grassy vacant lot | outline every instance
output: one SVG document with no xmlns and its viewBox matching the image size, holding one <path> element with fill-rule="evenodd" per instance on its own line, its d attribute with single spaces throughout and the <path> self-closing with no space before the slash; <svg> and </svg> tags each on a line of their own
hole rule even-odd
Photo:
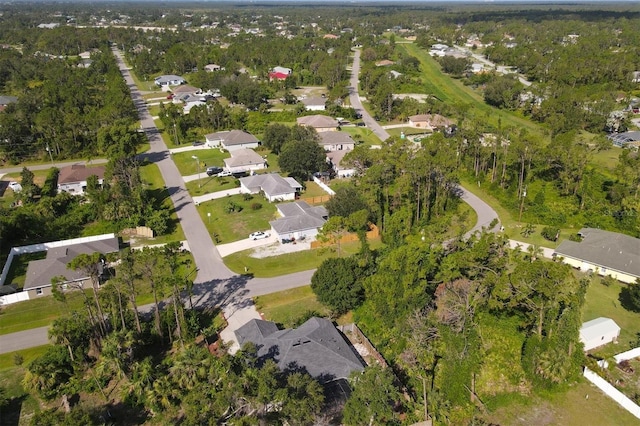
<svg viewBox="0 0 640 426">
<path fill-rule="evenodd" d="M 380 139 L 369 129 L 365 127 L 353 127 L 347 126 L 340 129 L 347 133 L 349 133 L 354 140 L 368 146 L 375 145 L 380 145 L 381 143 Z"/>
<path fill-rule="evenodd" d="M 619 162 L 619 157 L 623 148 L 613 147 L 611 148 L 600 152 L 595 154 L 592 160 L 592 163 L 598 166 L 600 170 L 606 172 L 610 175 L 614 173 L 615 168 Z"/>
<path fill-rule="evenodd" d="M 152 244 L 159 244 L 174 241 L 181 241 L 185 239 L 185 237 L 173 207 L 172 202 L 166 189 L 164 181 L 157 165 L 153 164 L 148 164 L 140 168 L 142 180 L 152 192 L 157 201 L 162 202 L 162 204 L 169 207 L 171 212 L 171 216 L 174 226 L 173 231 L 169 234 L 155 237 Z"/>
<path fill-rule="evenodd" d="M 228 152 L 223 152 L 218 149 L 199 149 L 197 150 L 189 151 L 180 153 L 176 153 L 172 155 L 174 162 L 183 176 L 188 175 L 194 175 L 198 173 L 198 171 L 204 176 L 206 176 L 205 171 L 207 166 L 224 166 L 223 159 L 231 157 Z M 192 156 L 197 156 L 198 160 L 192 159 Z M 199 160 L 199 168 L 198 170 L 198 162 Z"/>
<path fill-rule="evenodd" d="M 196 196 L 231 189 L 235 188 L 239 186 L 239 182 L 236 178 L 230 177 L 225 177 L 207 176 L 206 173 L 202 173 L 202 178 L 198 180 L 187 182 L 185 185 L 188 191 L 192 196 Z"/>
<path fill-rule="evenodd" d="M 210 201 L 200 204 L 197 208 L 204 223 L 211 234 L 218 234 L 218 243 L 227 243 L 246 238 L 252 232 L 259 230 L 270 229 L 269 221 L 275 218 L 276 209 L 275 204 L 270 203 L 262 197 L 258 195 L 253 195 L 251 199 L 245 200 L 244 195 L 235 195 Z M 232 202 L 242 210 L 229 213 L 225 210 Z M 251 206 L 255 204 L 261 204 L 260 208 L 254 210 Z"/>
<path fill-rule="evenodd" d="M 254 277 L 274 277 L 317 268 L 325 259 L 338 256 L 335 246 L 317 249 L 295 252 L 281 255 L 262 258 L 257 258 L 251 257 L 252 249 L 232 254 L 224 258 L 225 264 L 233 271 L 239 274 L 244 274 L 245 266 Z M 343 257 L 356 253 L 360 248 L 360 243 L 357 241 L 340 245 Z M 376 249 L 382 245 L 379 239 L 370 241 L 371 248 Z"/>
<path fill-rule="evenodd" d="M 612 319 L 622 328 L 618 345 L 608 345 L 598 352 L 599 355 L 616 354 L 635 347 L 638 340 L 637 334 L 640 333 L 640 314 L 626 310 L 621 304 L 619 300 L 620 291 L 627 285 L 617 282 L 609 286 L 602 285 L 600 277 L 594 277 L 587 291 L 585 303 L 582 314 L 582 321 L 588 321 L 600 317 L 607 317 Z"/>
<path fill-rule="evenodd" d="M 622 408 L 598 389 L 587 381 L 583 380 L 569 388 L 567 392 L 560 392 L 543 398 L 538 396 L 512 398 L 508 397 L 500 403 L 500 407 L 483 416 L 485 420 L 494 424 L 517 426 L 542 425 L 561 425 L 568 426 L 599 425 L 628 425 L 637 424 L 638 420 L 631 414 Z M 489 405 L 494 401 L 483 401 Z"/>
<path fill-rule="evenodd" d="M 0 415 L 0 424 L 5 425 L 25 425 L 30 424 L 30 420 L 33 415 L 41 410 L 39 402 L 25 391 L 21 383 L 26 371 L 25 366 L 34 359 L 43 354 L 48 346 L 43 346 L 13 353 L 0 355 L 0 387 L 5 390 L 5 395 L 9 402 L 3 409 Z M 19 353 L 23 358 L 23 362 L 21 366 L 14 365 L 14 355 Z"/>
<path fill-rule="evenodd" d="M 439 64 L 425 50 L 414 44 L 403 44 L 398 47 L 405 50 L 409 54 L 417 58 L 420 62 L 426 92 L 436 97 L 444 103 L 470 106 L 468 114 L 491 124 L 497 128 L 500 119 L 503 127 L 525 128 L 533 133 L 540 134 L 544 133 L 542 128 L 528 120 L 510 112 L 492 107 L 486 104 L 481 96 L 469 88 L 463 85 L 461 81 L 452 78 L 443 73 Z"/>
<path fill-rule="evenodd" d="M 327 316 L 330 314 L 329 309 L 317 301 L 316 296 L 309 286 L 306 286 L 267 295 L 256 297 L 254 300 L 258 311 L 263 315 L 265 319 L 278 323 L 285 327 L 293 327 L 300 318 L 306 313 L 310 311 L 316 312 L 320 316 Z"/>
</svg>

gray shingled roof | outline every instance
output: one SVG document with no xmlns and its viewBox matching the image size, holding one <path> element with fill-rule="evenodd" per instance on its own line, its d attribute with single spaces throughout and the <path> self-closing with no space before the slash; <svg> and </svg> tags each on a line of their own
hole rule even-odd
<svg viewBox="0 0 640 426">
<path fill-rule="evenodd" d="M 319 144 L 321 145 L 348 144 L 355 144 L 355 142 L 348 133 L 344 132 L 336 131 L 327 131 L 318 133 L 319 139 L 320 137 Z"/>
<path fill-rule="evenodd" d="M 317 97 L 310 97 L 308 98 L 302 99 L 302 103 L 306 106 L 323 106 L 327 103 L 325 98 Z"/>
<path fill-rule="evenodd" d="M 322 206 L 313 207 L 304 201 L 295 201 L 295 202 L 279 204 L 277 207 L 283 217 L 269 222 L 273 229 L 279 234 L 283 234 L 309 230 L 322 227 L 326 221 L 328 214 L 327 210 Z"/>
<path fill-rule="evenodd" d="M 246 177 L 240 179 L 241 183 L 247 188 L 254 190 L 262 190 L 268 197 L 292 193 L 298 188 L 302 187 L 295 179 L 283 178 L 280 175 L 273 173 L 268 174 L 263 174 Z"/>
<path fill-rule="evenodd" d="M 278 365 L 280 369 L 285 370 L 290 367 L 304 367 L 309 374 L 323 383 L 338 379 L 347 379 L 353 371 L 360 371 L 364 370 L 364 364 L 353 348 L 331 322 L 325 319 L 313 317 L 296 329 L 277 330 L 275 323 L 261 320 L 253 319 L 234 332 L 241 346 L 248 342 L 254 343 L 257 348 L 257 355 L 262 358 L 272 358 Z"/>
<path fill-rule="evenodd" d="M 97 252 L 105 254 L 119 251 L 119 244 L 117 236 L 112 238 L 48 249 L 46 259 L 33 261 L 29 262 L 25 281 L 24 290 L 47 287 L 51 286 L 51 278 L 58 276 L 64 276 L 69 282 L 88 278 L 84 272 L 80 271 L 75 271 L 67 268 L 67 264 L 80 254 L 91 254 Z"/>
<path fill-rule="evenodd" d="M 162 75 L 160 76 L 155 78 L 154 81 L 158 83 L 164 83 L 176 81 L 183 81 L 185 80 L 181 77 L 176 75 Z"/>
<path fill-rule="evenodd" d="M 338 127 L 339 123 L 334 119 L 328 116 L 324 115 L 311 115 L 297 118 L 297 125 L 303 125 L 308 126 L 316 128 L 329 128 Z"/>
<path fill-rule="evenodd" d="M 11 103 L 16 103 L 18 100 L 18 98 L 14 96 L 9 96 L 4 95 L 0 96 L 0 105 L 7 105 Z"/>
<path fill-rule="evenodd" d="M 231 157 L 223 160 L 227 168 L 237 167 L 244 166 L 249 166 L 257 164 L 263 164 L 266 160 L 254 151 L 250 149 L 246 148 L 242 148 L 237 150 L 231 151 Z"/>
<path fill-rule="evenodd" d="M 561 243 L 555 251 L 556 254 L 565 257 L 569 257 L 585 261 L 594 265 L 626 273 L 640 278 L 640 239 L 619 233 L 611 232 L 593 228 L 583 228 L 578 232 L 583 238 L 581 242 L 577 242 L 565 240 Z"/>
<path fill-rule="evenodd" d="M 206 135 L 206 139 L 211 140 L 220 140 L 225 146 L 240 145 L 244 144 L 257 143 L 259 142 L 257 138 L 251 134 L 241 130 L 232 130 L 230 131 L 222 131 L 209 134 Z"/>
</svg>

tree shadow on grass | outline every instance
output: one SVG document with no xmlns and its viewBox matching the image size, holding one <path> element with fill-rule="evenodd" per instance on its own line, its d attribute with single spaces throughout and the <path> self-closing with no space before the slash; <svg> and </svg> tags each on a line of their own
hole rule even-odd
<svg viewBox="0 0 640 426">
<path fill-rule="evenodd" d="M 618 299 L 622 307 L 627 310 L 636 313 L 640 313 L 640 300 L 638 300 L 638 295 L 635 295 L 630 286 L 624 286 L 621 290 Z"/>
</svg>

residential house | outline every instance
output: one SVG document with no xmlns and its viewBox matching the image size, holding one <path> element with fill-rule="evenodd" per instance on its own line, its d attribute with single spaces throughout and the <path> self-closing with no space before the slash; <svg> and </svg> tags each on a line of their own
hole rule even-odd
<svg viewBox="0 0 640 426">
<path fill-rule="evenodd" d="M 611 318 L 600 317 L 583 323 L 579 331 L 579 336 L 580 340 L 584 345 L 584 350 L 588 351 L 610 343 L 614 343 L 617 342 L 621 329 Z"/>
<path fill-rule="evenodd" d="M 301 126 L 306 126 L 315 128 L 316 132 L 337 131 L 339 126 L 338 121 L 328 116 L 322 115 L 311 115 L 297 118 L 297 124 Z"/>
<path fill-rule="evenodd" d="M 296 196 L 302 189 L 302 185 L 293 178 L 290 177 L 284 178 L 277 174 L 273 173 L 244 177 L 240 179 L 240 191 L 243 193 L 249 193 L 254 194 L 263 192 L 265 197 L 269 202 L 280 201 L 286 201 L 295 200 Z"/>
<path fill-rule="evenodd" d="M 640 71 L 634 71 L 632 74 L 632 82 L 635 83 L 640 83 Z"/>
<path fill-rule="evenodd" d="M 386 66 L 390 66 L 395 64 L 395 62 L 390 60 L 385 60 L 387 59 L 376 62 L 375 64 L 377 67 Z"/>
<path fill-rule="evenodd" d="M 292 73 L 292 69 L 284 67 L 276 66 L 269 73 L 269 79 L 272 80 L 284 80 L 289 77 Z"/>
<path fill-rule="evenodd" d="M 565 240 L 558 246 L 553 254 L 554 258 L 560 258 L 564 262 L 582 271 L 596 273 L 603 276 L 610 276 L 622 282 L 630 284 L 635 282 L 640 276 L 640 239 L 618 233 L 592 228 L 583 228 L 577 234 L 582 238 L 580 242 Z"/>
<path fill-rule="evenodd" d="M 50 248 L 46 250 L 46 259 L 31 261 L 28 266 L 23 290 L 28 292 L 30 299 L 40 296 L 51 294 L 51 278 L 61 276 L 65 278 L 64 284 L 74 283 L 84 287 L 91 284 L 90 278 L 85 271 L 69 269 L 67 266 L 74 258 L 81 254 L 92 254 L 97 252 L 104 254 L 117 252 L 119 248 L 118 238 L 114 236 L 110 238 L 70 245 Z"/>
<path fill-rule="evenodd" d="M 450 120 L 438 114 L 417 114 L 409 117 L 409 125 L 413 127 L 422 128 L 433 130 L 433 129 L 450 127 L 453 124 Z"/>
<path fill-rule="evenodd" d="M 215 64 L 207 64 L 209 65 L 205 65 L 204 70 L 208 72 L 210 72 L 221 71 L 225 69 L 219 65 Z"/>
<path fill-rule="evenodd" d="M 179 76 L 175 75 L 162 75 L 155 78 L 154 81 L 157 86 L 167 89 L 171 86 L 178 86 L 186 83 L 185 79 Z"/>
<path fill-rule="evenodd" d="M 256 148 L 260 145 L 260 141 L 256 137 L 249 133 L 241 130 L 233 130 L 229 131 L 221 131 L 205 135 L 205 145 L 209 147 L 217 147 L 231 151 L 248 148 Z"/>
<path fill-rule="evenodd" d="M 74 164 L 72 165 L 61 168 L 58 177 L 58 183 L 57 188 L 59 193 L 64 191 L 74 195 L 83 195 L 87 186 L 87 179 L 91 176 L 97 176 L 99 185 L 102 185 L 104 180 L 105 168 L 104 166 L 99 166 L 88 168 L 83 164 Z"/>
<path fill-rule="evenodd" d="M 185 95 L 194 95 L 201 94 L 202 90 L 187 84 L 183 84 L 171 90 L 174 96 L 174 100 L 179 97 Z"/>
<path fill-rule="evenodd" d="M 325 151 L 348 150 L 352 150 L 355 146 L 355 142 L 348 133 L 344 132 L 334 131 L 328 131 L 319 133 L 319 144 L 323 147 Z"/>
<path fill-rule="evenodd" d="M 351 151 L 345 150 L 327 151 L 327 160 L 330 166 L 334 171 L 338 177 L 342 178 L 349 177 L 353 176 L 357 171 L 350 165 L 346 165 L 343 161 L 345 155 Z"/>
<path fill-rule="evenodd" d="M 324 111 L 326 108 L 326 99 L 321 97 L 312 97 L 306 98 L 301 100 L 302 104 L 304 105 L 306 110 L 311 111 Z"/>
<path fill-rule="evenodd" d="M 272 233 L 280 240 L 287 239 L 314 238 L 326 221 L 328 217 L 328 211 L 322 206 L 317 206 L 313 207 L 304 201 L 296 201 L 291 203 L 286 203 L 277 205 L 278 212 L 281 217 L 270 222 Z"/>
<path fill-rule="evenodd" d="M 328 319 L 313 317 L 297 328 L 280 330 L 275 323 L 263 320 L 253 319 L 234 332 L 240 345 L 250 342 L 256 345 L 258 359 L 262 362 L 272 358 L 282 371 L 303 369 L 320 382 L 324 384 L 337 380 L 346 380 L 354 372 L 360 372 L 364 370 L 365 364 L 353 347 Z"/>
<path fill-rule="evenodd" d="M 431 56 L 437 56 L 442 57 L 444 56 L 446 51 L 449 47 L 448 45 L 442 44 L 436 44 L 432 45 L 430 50 L 429 53 Z"/>
<path fill-rule="evenodd" d="M 18 102 L 18 98 L 14 96 L 10 96 L 0 95 L 0 111 L 3 111 L 10 104 Z"/>
<path fill-rule="evenodd" d="M 612 142 L 616 146 L 625 148 L 630 147 L 638 147 L 640 144 L 640 131 L 629 131 L 627 132 L 617 133 L 613 133 L 607 136 Z"/>
<path fill-rule="evenodd" d="M 393 70 L 392 70 L 388 73 L 390 74 L 392 78 L 396 79 L 403 75 L 403 74 L 397 71 Z"/>
<path fill-rule="evenodd" d="M 472 64 L 471 65 L 471 72 L 475 74 L 479 74 L 485 72 L 485 69 L 483 64 L 481 63 L 474 63 Z"/>
<path fill-rule="evenodd" d="M 257 153 L 251 149 L 243 148 L 230 151 L 231 157 L 223 160 L 225 164 L 225 169 L 230 172 L 233 173 L 252 172 L 258 170 L 264 169 L 268 166 L 266 160 Z"/>
</svg>

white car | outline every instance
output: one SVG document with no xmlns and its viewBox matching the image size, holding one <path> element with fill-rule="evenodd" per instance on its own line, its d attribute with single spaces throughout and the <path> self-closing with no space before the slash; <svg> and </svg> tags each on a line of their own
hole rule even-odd
<svg viewBox="0 0 640 426">
<path fill-rule="evenodd" d="M 269 234 L 261 231 L 257 231 L 255 232 L 254 232 L 249 235 L 249 239 L 255 240 L 267 238 L 270 236 Z"/>
<path fill-rule="evenodd" d="M 232 175 L 232 173 L 230 171 L 224 170 L 217 174 L 217 177 L 227 177 Z"/>
<path fill-rule="evenodd" d="M 20 192 L 22 189 L 22 187 L 20 183 L 16 182 L 10 182 L 8 185 L 10 189 L 11 189 L 16 193 Z"/>
</svg>

